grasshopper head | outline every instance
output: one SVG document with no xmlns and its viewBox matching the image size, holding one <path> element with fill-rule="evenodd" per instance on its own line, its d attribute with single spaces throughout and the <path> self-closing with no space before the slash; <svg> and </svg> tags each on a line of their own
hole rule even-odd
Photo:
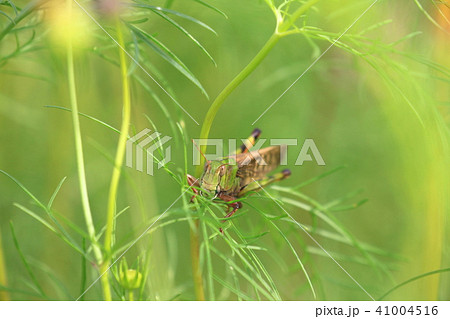
<svg viewBox="0 0 450 319">
<path fill-rule="evenodd" d="M 200 184 L 201 188 L 212 194 L 216 195 L 221 191 L 220 184 L 220 180 L 224 173 L 224 164 L 218 161 L 207 161 L 204 172 L 200 180 Z"/>
</svg>

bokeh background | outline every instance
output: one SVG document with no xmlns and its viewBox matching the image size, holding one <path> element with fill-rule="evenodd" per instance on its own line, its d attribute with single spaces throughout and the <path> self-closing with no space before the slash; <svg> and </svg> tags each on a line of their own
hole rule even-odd
<svg viewBox="0 0 450 319">
<path fill-rule="evenodd" d="M 262 130 L 264 138 L 297 138 L 300 145 L 289 147 L 289 167 L 293 174 L 282 186 L 293 186 L 342 166 L 340 170 L 303 188 L 302 192 L 324 204 L 353 194 L 344 204 L 368 201 L 354 209 L 334 213 L 336 218 L 355 238 L 382 251 L 378 258 L 389 270 L 390 276 L 378 272 L 361 260 L 361 253 L 330 239 L 317 238 L 330 253 L 339 256 L 343 267 L 376 298 L 400 282 L 428 272 L 450 267 L 448 185 L 449 31 L 449 8 L 445 1 L 389 1 L 379 0 L 347 33 L 356 35 L 365 30 L 364 36 L 373 40 L 364 46 L 345 36 L 341 41 L 362 52 L 361 57 L 335 45 L 254 125 Z M 118 68 L 98 56 L 93 50 L 98 49 L 117 61 L 117 48 L 88 17 L 78 10 L 78 23 L 74 31 L 65 25 L 57 10 L 48 4 L 23 21 L 23 26 L 37 22 L 35 38 L 28 49 L 6 60 L 15 47 L 14 34 L 7 34 L 0 43 L 0 168 L 18 180 L 43 202 L 47 202 L 63 177 L 67 178 L 54 203 L 53 209 L 84 229 L 78 184 L 72 123 L 69 112 L 44 106 L 49 105 L 69 107 L 64 48 L 66 34 L 73 31 L 77 40 L 75 65 L 80 110 L 119 129 L 121 118 L 121 86 Z M 153 14 L 142 27 L 160 40 L 178 56 L 199 80 L 209 95 L 209 99 L 190 81 L 151 49 L 140 52 L 153 73 L 201 125 L 212 100 L 253 57 L 274 31 L 274 15 L 263 1 L 214 0 L 206 1 L 227 14 L 228 18 L 194 1 L 150 1 L 183 13 L 204 22 L 216 31 L 217 36 L 189 20 L 183 24 L 211 54 L 217 66 L 190 40 L 165 20 Z M 76 298 L 80 288 L 80 255 L 52 233 L 16 207 L 14 202 L 35 210 L 28 195 L 3 173 L 0 177 L 0 240 L 1 286 L 11 288 L 0 291 L 1 299 L 41 299 L 22 291 L 34 291 L 28 273 L 14 244 L 9 225 L 11 220 L 22 251 L 47 295 L 57 299 Z M 300 35 L 292 35 L 281 40 L 256 70 L 227 99 L 214 122 L 210 136 L 214 138 L 244 138 L 252 131 L 254 120 L 331 44 L 327 40 L 313 39 Z M 194 299 L 189 250 L 189 224 L 180 222 L 154 233 L 152 241 L 139 244 L 127 257 L 131 260 L 142 251 L 150 252 L 148 299 Z M 118 207 L 131 207 L 117 222 L 118 233 L 130 240 L 140 234 L 133 228 L 164 211 L 180 193 L 180 187 L 161 169 L 152 176 L 125 167 L 126 176 L 121 179 Z M 108 190 L 118 135 L 98 123 L 82 117 L 81 124 L 90 201 L 97 229 L 104 225 Z M 136 81 L 132 79 L 132 131 L 151 128 L 147 115 L 163 135 L 174 136 L 173 123 L 180 123 L 189 139 L 198 137 L 201 129 L 187 116 L 139 69 L 134 70 L 168 110 L 168 117 L 153 96 Z M 327 256 L 312 254 L 307 257 L 307 268 L 318 286 L 320 300 L 366 300 L 368 296 Z M 271 240 L 270 249 L 276 249 L 283 262 L 268 257 L 271 252 L 258 252 L 285 300 L 309 300 L 313 298 L 305 285 L 304 275 L 295 265 L 295 259 L 283 241 Z M 373 1 L 319 1 L 308 14 L 307 24 L 340 35 Z M 450 275 L 444 272 L 415 281 L 389 295 L 387 299 L 414 300 L 450 300 Z M 327 165 L 319 166 L 313 161 L 296 167 L 294 163 L 305 138 L 313 138 Z M 179 137 L 172 140 L 172 169 L 179 174 L 184 170 L 183 142 Z M 298 208 L 285 206 L 298 221 L 310 217 Z M 101 289 L 96 284 L 87 295 L 87 299 L 101 299 Z M 237 295 L 217 289 L 217 299 L 235 300 Z M 246 223 L 252 220 L 252 209 L 247 205 Z M 288 236 L 306 237 L 298 228 Z M 0 15 L 0 31 L 9 21 Z M 299 245 L 295 247 L 301 257 L 306 248 Z M 213 266 L 221 270 L 222 262 L 218 257 Z M 110 25 L 109 19 L 98 17 L 101 24 Z M 29 1 L 13 1 L 20 8 Z M 92 266 L 88 282 L 96 277 Z M 12 8 L 0 7 L 13 16 Z M 193 147 L 187 143 L 188 153 L 192 155 Z M 248 202 L 258 205 L 257 196 Z M 194 167 L 189 164 L 188 171 L 194 175 Z M 29 33 L 21 35 L 23 42 L 29 37 Z M 83 2 L 91 11 L 89 0 Z"/>
</svg>

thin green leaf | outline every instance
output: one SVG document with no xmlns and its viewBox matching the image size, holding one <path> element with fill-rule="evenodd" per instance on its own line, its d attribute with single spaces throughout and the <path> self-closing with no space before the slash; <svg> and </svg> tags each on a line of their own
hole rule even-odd
<svg viewBox="0 0 450 319">
<path fill-rule="evenodd" d="M 340 197 L 325 204 L 322 204 L 323 209 L 327 209 L 327 210 L 337 206 L 338 205 L 343 203 L 359 194 L 363 192 L 362 188 L 357 190 L 353 191 L 348 193 L 343 196 Z"/>
<path fill-rule="evenodd" d="M 361 257 L 342 254 L 334 251 L 328 250 L 327 251 L 328 253 L 333 256 L 334 259 L 341 262 L 349 262 L 356 263 L 362 265 L 367 265 L 367 263 L 366 259 Z M 308 253 L 323 257 L 328 259 L 329 255 L 319 248 L 318 247 L 308 246 L 306 250 L 307 250 Z"/>
<path fill-rule="evenodd" d="M 341 170 L 347 167 L 345 166 L 340 166 L 335 168 L 321 174 L 310 179 L 309 179 L 302 183 L 292 188 L 294 189 L 298 189 L 308 185 L 314 182 L 324 178 Z M 274 189 L 276 189 L 276 185 L 271 187 Z"/>
<path fill-rule="evenodd" d="M 131 4 L 132 7 L 144 8 L 149 9 L 154 12 L 157 11 L 166 13 L 174 15 L 190 21 L 195 23 L 208 30 L 217 35 L 217 34 L 211 27 L 199 20 L 188 15 L 169 9 L 168 9 L 161 7 L 149 5 L 141 3 L 134 3 L 136 4 Z"/>
<path fill-rule="evenodd" d="M 179 30 L 194 42 L 208 57 L 213 63 L 216 67 L 217 66 L 216 62 L 210 54 L 197 39 L 193 36 L 183 27 L 165 14 L 159 11 L 154 10 L 153 12 L 161 17 L 165 20 L 167 21 Z"/>
<path fill-rule="evenodd" d="M 16 179 L 12 176 L 6 172 L 0 169 L 0 172 L 8 177 L 18 185 L 38 206 L 45 210 L 48 208 L 34 196 L 27 188 Z"/>
<path fill-rule="evenodd" d="M 219 277 L 217 275 L 213 274 L 213 278 L 220 284 L 233 293 L 240 298 L 245 300 L 248 301 L 252 301 L 253 299 L 241 291 L 242 290 L 237 289 L 230 284 L 225 281 Z"/>
<path fill-rule="evenodd" d="M 78 246 L 72 238 L 56 219 L 53 214 L 51 210 L 48 209 L 46 205 L 45 205 L 34 196 L 25 186 L 12 176 L 0 169 L 0 172 L 7 176 L 17 184 L 38 206 L 42 208 L 49 218 L 53 221 L 57 228 L 58 228 L 59 232 L 54 232 L 61 238 L 73 248 L 80 253 L 83 254 L 82 250 Z"/>
<path fill-rule="evenodd" d="M 66 236 L 67 232 L 66 234 L 60 233 L 60 231 L 59 231 L 38 215 L 25 207 L 17 203 L 14 203 L 14 207 L 15 206 L 30 216 L 38 221 L 53 232 L 56 235 L 64 241 L 71 247 L 81 254 L 83 255 L 84 253 L 73 240 L 70 236 L 68 237 Z M 59 228 L 63 228 L 59 224 Z"/>
<path fill-rule="evenodd" d="M 433 18 L 423 7 L 418 0 L 414 0 L 419 9 L 426 17 L 430 22 L 441 30 L 448 34 L 448 31 L 444 28 L 434 19 Z"/>
<path fill-rule="evenodd" d="M 17 76 L 24 77 L 37 80 L 44 81 L 49 83 L 53 83 L 51 80 L 45 77 L 30 73 L 18 71 L 16 71 L 1 69 L 0 72 L 4 74 L 12 75 Z"/>
<path fill-rule="evenodd" d="M 250 240 L 250 242 L 251 242 L 255 241 L 269 233 L 267 230 L 266 232 L 265 232 L 258 234 L 250 236 L 244 236 L 243 238 L 246 240 Z"/>
<path fill-rule="evenodd" d="M 149 21 L 149 18 L 140 18 L 142 19 L 128 20 L 124 21 L 129 24 L 141 24 L 146 22 Z"/>
<path fill-rule="evenodd" d="M 14 227 L 12 221 L 10 221 L 10 227 L 13 240 L 15 247 L 28 274 L 34 285 L 34 286 L 43 298 L 47 299 L 48 298 L 38 281 L 24 255 L 21 249 L 15 233 Z"/>
<path fill-rule="evenodd" d="M 275 300 L 272 295 L 265 290 L 262 286 L 257 283 L 242 269 L 230 258 L 225 257 L 221 252 L 213 247 L 211 247 L 211 250 L 219 257 L 225 262 L 231 266 L 243 277 L 248 281 L 253 283 L 251 284 L 262 294 L 267 298 L 270 300 Z"/>
<path fill-rule="evenodd" d="M 114 219 L 116 220 L 126 211 L 131 207 L 129 206 L 127 206 L 116 214 L 114 215 Z M 99 241 L 101 237 L 104 233 L 106 230 L 106 226 L 103 226 L 101 230 L 98 232 L 96 240 Z"/>
<path fill-rule="evenodd" d="M 308 205 L 292 199 L 285 197 L 281 197 L 282 201 L 310 212 L 313 213 L 343 236 L 352 242 L 353 246 L 359 250 L 363 256 L 365 256 L 369 263 L 378 271 L 381 269 L 385 274 L 388 274 L 385 265 L 376 261 L 361 245 L 357 239 L 333 216 L 327 213 L 325 209 L 319 204 L 313 201 L 316 207 L 312 207 Z M 311 200 L 306 196 L 297 192 L 291 191 L 290 193 L 305 199 Z"/>
<path fill-rule="evenodd" d="M 59 280 L 55 274 L 54 270 L 49 267 L 41 262 L 32 258 L 30 258 L 30 264 L 44 272 L 51 280 L 57 290 L 59 290 L 66 300 L 73 300 L 75 299 L 71 294 L 68 289 L 61 280 Z"/>
<path fill-rule="evenodd" d="M 127 75 L 129 76 L 134 73 L 138 65 L 139 64 L 137 64 L 140 58 L 140 50 L 138 40 L 133 32 L 131 32 L 131 34 L 133 42 L 134 52 L 134 56 L 130 65 L 128 69 Z"/>
<path fill-rule="evenodd" d="M 129 25 L 130 30 L 131 29 L 132 33 L 136 35 L 136 37 L 140 39 L 174 67 L 187 78 L 199 88 L 206 97 L 209 97 L 206 91 L 203 87 L 200 82 L 195 76 L 177 56 L 161 42 L 151 35 L 140 29 L 134 26 Z"/>
<path fill-rule="evenodd" d="M 419 279 L 432 275 L 445 272 L 450 272 L 450 268 L 443 268 L 445 269 L 441 269 L 425 273 L 418 276 L 412 278 L 401 283 L 389 290 L 387 292 L 377 299 L 379 301 L 383 300 L 383 299 L 394 291 L 401 287 Z"/>
<path fill-rule="evenodd" d="M 56 228 L 55 228 L 42 218 L 38 215 L 30 210 L 21 205 L 17 203 L 12 204 L 30 216 L 35 219 L 53 232 L 58 235 L 60 235 Z"/>
<path fill-rule="evenodd" d="M 319 228 L 314 229 L 314 234 L 333 241 L 348 245 L 354 245 L 348 238 L 341 235 L 340 233 L 334 232 Z M 366 250 L 371 253 L 399 260 L 405 261 L 405 258 L 397 254 L 392 253 L 371 245 L 364 242 L 360 242 L 361 246 Z M 311 228 L 310 226 L 302 225 L 307 229 Z M 290 221 L 287 218 L 286 221 Z"/>
<path fill-rule="evenodd" d="M 61 188 L 63 184 L 66 179 L 66 177 L 64 177 L 60 182 L 52 195 L 47 205 L 47 209 L 49 209 L 50 210 L 55 199 L 57 194 Z"/>
<path fill-rule="evenodd" d="M 287 244 L 294 255 L 305 276 L 310 287 L 310 288 L 315 300 L 317 298 L 315 290 L 310 277 L 303 263 L 297 253 L 293 245 L 292 244 L 283 232 L 275 223 L 268 219 L 266 219 L 277 231 L 282 237 Z M 261 214 L 260 210 L 253 206 L 252 207 L 265 218 L 265 214 Z"/>
<path fill-rule="evenodd" d="M 392 19 L 388 19 L 383 21 L 382 21 L 368 27 L 362 30 L 358 33 L 358 35 L 363 36 L 364 34 L 379 28 L 384 26 L 393 22 L 393 20 Z"/>
<path fill-rule="evenodd" d="M 191 219 L 192 218 L 187 217 L 183 217 L 183 218 L 174 219 L 163 223 L 160 223 L 150 228 L 143 236 L 146 236 L 151 234 L 157 230 L 161 228 L 163 228 L 169 225 L 182 221 L 187 221 Z M 115 254 L 120 254 L 124 251 L 129 248 L 133 241 L 130 241 L 125 244 L 117 243 L 116 242 L 116 246 L 112 249 Z M 127 239 L 131 238 L 134 239 L 132 235 L 136 233 L 138 231 L 132 230 L 128 235 L 124 236 Z M 153 218 L 149 225 L 150 225 L 160 216 L 156 216 L 156 218 Z M 159 221 L 167 217 L 163 216 Z M 167 216 L 170 211 L 166 213 Z M 127 240 L 122 240 L 122 242 L 126 241 Z M 123 245 L 119 247 L 118 248 L 119 245 Z M 147 228 L 149 227 L 148 225 Z"/>
<path fill-rule="evenodd" d="M 281 297 L 279 293 L 273 280 L 261 261 L 252 250 L 248 250 L 244 248 L 239 247 L 239 244 L 225 232 L 225 236 L 224 238 L 232 250 L 240 259 L 243 263 L 251 272 L 251 274 L 257 278 L 272 295 L 273 300 L 281 300 Z M 232 228 L 236 233 L 241 241 L 244 241 L 242 235 L 237 227 L 233 223 Z M 268 281 L 268 282 L 264 279 L 262 275 L 264 275 Z"/>
<path fill-rule="evenodd" d="M 337 206 L 331 207 L 329 209 L 334 212 L 345 211 L 354 209 L 359 207 L 368 202 L 368 201 L 367 197 L 366 199 L 363 199 L 355 203 L 348 205 Z"/>
<path fill-rule="evenodd" d="M 417 32 L 413 32 L 389 44 L 389 45 L 394 47 L 402 42 L 409 40 L 414 37 L 420 35 L 424 33 L 420 31 L 415 31 Z"/>
<path fill-rule="evenodd" d="M 9 16 L 9 15 L 4 12 L 0 10 L 0 14 L 6 17 L 10 22 L 14 24 L 15 23 L 14 19 Z"/>
<path fill-rule="evenodd" d="M 18 10 L 14 3 L 10 0 L 7 0 L 8 4 L 12 7 L 16 16 L 18 15 Z"/>
<path fill-rule="evenodd" d="M 80 227 L 67 218 L 63 215 L 57 212 L 54 212 L 54 213 L 58 218 L 62 220 L 63 224 L 64 223 L 73 230 L 77 233 L 84 239 L 90 239 L 89 235 Z"/>
<path fill-rule="evenodd" d="M 222 11 L 216 7 L 213 6 L 201 0 L 192 0 L 204 6 L 209 8 L 225 17 L 227 20 L 228 18 L 228 16 Z"/>
<path fill-rule="evenodd" d="M 120 134 L 120 130 L 119 130 L 104 122 L 96 118 L 81 112 L 78 112 L 78 114 L 82 116 L 92 120 L 114 131 L 115 132 Z M 47 105 L 45 105 L 45 107 L 50 108 L 58 109 L 70 112 L 72 112 L 72 110 L 68 108 L 59 106 Z"/>
<path fill-rule="evenodd" d="M 43 298 L 40 294 L 23 290 L 20 289 L 7 287 L 0 284 L 0 290 L 2 290 L 14 293 L 22 294 L 34 297 L 41 298 L 47 300 L 52 300 L 49 298 Z"/>
</svg>

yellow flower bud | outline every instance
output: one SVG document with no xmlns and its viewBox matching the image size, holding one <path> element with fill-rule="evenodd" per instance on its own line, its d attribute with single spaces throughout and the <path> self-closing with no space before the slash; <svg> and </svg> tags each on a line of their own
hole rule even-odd
<svg viewBox="0 0 450 319">
<path fill-rule="evenodd" d="M 121 268 L 119 274 L 119 281 L 121 285 L 124 289 L 131 290 L 136 289 L 140 287 L 142 282 L 142 274 L 136 270 L 135 269 L 131 269 L 125 270 Z"/>
<path fill-rule="evenodd" d="M 47 4 L 45 12 L 45 21 L 50 31 L 50 39 L 57 46 L 65 46 L 69 40 L 72 42 L 73 49 L 85 47 L 88 45 L 90 38 L 90 27 L 94 22 L 89 20 L 90 19 L 74 1 L 69 2 L 64 0 L 50 0 Z"/>
</svg>

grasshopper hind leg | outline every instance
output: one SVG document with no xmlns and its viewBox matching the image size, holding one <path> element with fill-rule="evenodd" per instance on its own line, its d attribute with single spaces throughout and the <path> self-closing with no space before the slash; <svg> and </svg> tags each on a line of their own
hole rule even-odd
<svg viewBox="0 0 450 319">
<path fill-rule="evenodd" d="M 243 188 L 241 190 L 238 195 L 238 197 L 242 196 L 251 191 L 257 191 L 261 190 L 261 188 L 266 186 L 274 182 L 276 182 L 285 179 L 291 175 L 291 171 L 288 169 L 286 169 L 281 172 L 277 173 L 272 176 L 266 177 L 262 179 L 253 181 Z"/>
</svg>

